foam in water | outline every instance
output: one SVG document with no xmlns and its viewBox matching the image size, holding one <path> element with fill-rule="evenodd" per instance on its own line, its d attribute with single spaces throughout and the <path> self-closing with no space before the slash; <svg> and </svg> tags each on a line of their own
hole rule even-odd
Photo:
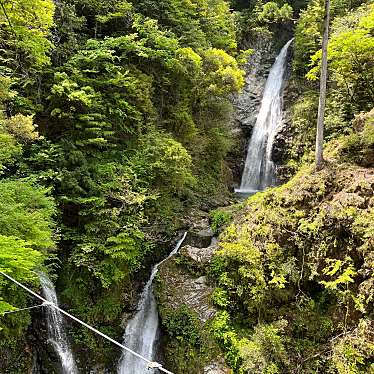
<svg viewBox="0 0 374 374">
<path fill-rule="evenodd" d="M 292 41 L 290 39 L 282 49 L 270 71 L 266 84 L 261 104 L 261 106 L 248 148 L 246 160 L 240 188 L 236 192 L 244 194 L 251 194 L 262 190 L 275 183 L 274 163 L 271 158 L 274 139 L 282 122 L 283 89 L 284 83 L 288 49 Z"/>
<path fill-rule="evenodd" d="M 137 312 L 133 318 L 129 321 L 126 327 L 124 337 L 124 345 L 152 361 L 155 357 L 156 345 L 159 333 L 159 319 L 156 301 L 153 292 L 152 284 L 155 277 L 161 264 L 172 256 L 177 253 L 179 249 L 186 237 L 187 233 L 185 233 L 168 257 L 153 267 L 150 277 L 144 288 L 137 308 Z M 119 362 L 118 369 L 118 374 L 149 374 L 155 371 L 147 368 L 147 363 L 128 352 L 124 351 Z"/>
<path fill-rule="evenodd" d="M 52 345 L 60 360 L 62 371 L 63 374 L 77 374 L 78 372 L 75 362 L 64 327 L 63 318 L 60 312 L 53 307 L 47 306 L 46 311 L 48 334 L 49 341 Z M 46 300 L 58 306 L 58 301 L 55 289 L 53 284 L 45 274 L 40 273 L 39 276 L 44 296 Z"/>
</svg>

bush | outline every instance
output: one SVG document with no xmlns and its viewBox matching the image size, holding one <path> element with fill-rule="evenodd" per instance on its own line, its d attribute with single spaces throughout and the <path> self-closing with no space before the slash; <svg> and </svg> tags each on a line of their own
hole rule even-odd
<svg viewBox="0 0 374 374">
<path fill-rule="evenodd" d="M 226 225 L 232 220 L 232 214 L 229 212 L 219 209 L 212 211 L 209 213 L 210 219 L 210 224 L 213 231 L 216 235 L 218 235 L 224 227 Z"/>
</svg>

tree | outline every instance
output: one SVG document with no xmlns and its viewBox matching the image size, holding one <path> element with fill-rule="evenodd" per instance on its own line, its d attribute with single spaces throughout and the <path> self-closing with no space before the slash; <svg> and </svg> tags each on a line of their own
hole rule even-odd
<svg viewBox="0 0 374 374">
<path fill-rule="evenodd" d="M 16 69 L 19 69 L 25 65 L 25 62 L 40 67 L 49 63 L 48 53 L 53 44 L 48 40 L 49 30 L 53 24 L 54 4 L 52 0 L 48 0 L 44 1 L 40 0 L 17 0 L 13 1 L 7 0 L 0 0 L 0 47 L 6 51 L 6 57 L 14 61 Z M 24 71 L 18 72 L 24 74 Z"/>
<path fill-rule="evenodd" d="M 330 0 L 325 0 L 324 32 L 323 36 L 322 47 L 322 64 L 321 68 L 320 89 L 320 94 L 318 114 L 317 124 L 316 147 L 315 159 L 316 165 L 316 169 L 319 170 L 322 168 L 323 162 L 323 150 L 324 128 L 324 120 L 326 101 L 327 79 L 327 53 L 329 32 L 330 12 Z"/>
<path fill-rule="evenodd" d="M 355 10 L 350 12 L 344 16 L 334 20 L 331 28 L 328 49 L 328 62 L 330 79 L 333 83 L 330 93 L 340 92 L 343 98 L 341 107 L 345 112 L 348 118 L 353 118 L 355 113 L 370 111 L 374 98 L 374 92 L 373 85 L 370 83 L 374 81 L 374 39 L 372 35 L 374 28 L 374 4 L 364 4 Z M 313 68 L 308 72 L 307 77 L 310 80 L 317 80 L 321 64 L 321 49 L 311 57 Z"/>
</svg>

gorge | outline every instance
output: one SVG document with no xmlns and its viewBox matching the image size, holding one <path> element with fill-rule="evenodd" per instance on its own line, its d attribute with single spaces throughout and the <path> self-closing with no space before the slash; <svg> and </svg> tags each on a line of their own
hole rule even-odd
<svg viewBox="0 0 374 374">
<path fill-rule="evenodd" d="M 6 374 L 139 374 L 163 372 L 177 374 L 301 374 L 305 373 L 362 374 L 373 373 L 374 223 L 374 6 L 371 0 L 329 0 L 289 0 L 57 0 L 0 0 L 0 372 Z M 329 17 L 328 79 L 324 120 L 323 162 L 316 170 L 314 154 L 320 91 L 321 44 Z"/>
</svg>

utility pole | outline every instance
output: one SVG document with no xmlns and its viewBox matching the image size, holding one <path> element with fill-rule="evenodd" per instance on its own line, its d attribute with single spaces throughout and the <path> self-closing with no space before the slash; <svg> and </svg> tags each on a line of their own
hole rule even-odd
<svg viewBox="0 0 374 374">
<path fill-rule="evenodd" d="M 323 152 L 324 130 L 324 121 L 326 101 L 327 79 L 327 69 L 328 65 L 327 60 L 327 54 L 329 33 L 330 13 L 330 0 L 325 0 L 324 30 L 323 34 L 322 49 L 322 61 L 321 65 L 320 86 L 320 93 L 318 115 L 317 125 L 316 146 L 315 160 L 316 166 L 317 171 L 323 169 Z"/>
</svg>

